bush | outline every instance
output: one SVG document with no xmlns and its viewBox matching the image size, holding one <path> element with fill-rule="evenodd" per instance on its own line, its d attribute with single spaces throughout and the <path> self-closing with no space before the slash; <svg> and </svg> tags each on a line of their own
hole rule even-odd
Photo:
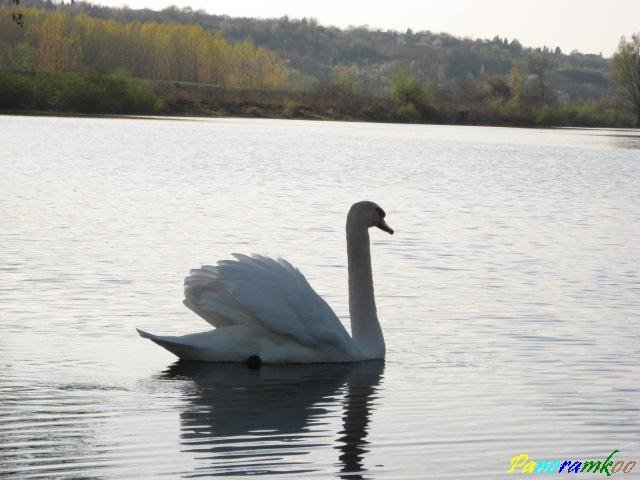
<svg viewBox="0 0 640 480">
<path fill-rule="evenodd" d="M 569 126 L 592 127 L 632 127 L 634 123 L 633 116 L 619 111 L 612 107 L 603 105 L 593 102 L 555 107 L 545 106 L 538 111 L 535 121 L 536 125 L 541 126 Z"/>
<path fill-rule="evenodd" d="M 517 103 L 511 100 L 507 101 L 505 99 L 497 97 L 490 97 L 484 101 L 480 109 L 479 116 L 480 121 L 477 123 L 490 124 L 496 124 L 519 125 L 525 124 L 526 120 L 523 116 Z"/>
<path fill-rule="evenodd" d="M 0 109 L 27 109 L 32 107 L 32 102 L 34 95 L 35 85 L 31 78 L 6 70 L 0 69 Z"/>
<path fill-rule="evenodd" d="M 56 74 L 62 105 L 62 109 L 76 111 L 84 113 L 111 113 L 120 114 L 149 113 L 153 112 L 156 99 L 143 80 L 136 79 L 122 73 L 110 74 L 98 71 L 92 71 L 87 74 Z"/>
<path fill-rule="evenodd" d="M 407 123 L 418 123 L 421 119 L 421 115 L 414 105 L 409 104 L 401 106 L 395 111 L 399 121 Z"/>
<path fill-rule="evenodd" d="M 0 109 L 33 109 L 100 114 L 108 113 L 117 114 L 136 114 L 153 113 L 158 105 L 157 100 L 146 81 L 134 78 L 125 73 L 121 72 L 111 74 L 96 70 L 92 70 L 84 73 L 74 73 L 60 72 L 52 74 L 22 74 L 0 69 Z"/>
<path fill-rule="evenodd" d="M 539 126 L 567 126 L 571 124 L 571 117 L 570 112 L 566 110 L 568 109 L 545 106 L 539 110 L 536 116 L 535 123 Z"/>
<path fill-rule="evenodd" d="M 295 101 L 289 99 L 284 103 L 283 110 L 283 115 L 286 117 L 294 117 L 298 115 L 301 111 L 302 105 Z"/>
</svg>

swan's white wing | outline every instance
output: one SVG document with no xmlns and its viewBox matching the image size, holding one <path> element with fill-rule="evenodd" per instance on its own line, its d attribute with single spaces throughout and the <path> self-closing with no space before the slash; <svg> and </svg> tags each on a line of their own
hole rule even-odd
<svg viewBox="0 0 640 480">
<path fill-rule="evenodd" d="M 217 266 L 206 266 L 192 271 L 185 281 L 185 304 L 214 326 L 218 327 L 234 324 L 242 324 L 268 332 L 290 337 L 301 344 L 309 347 L 332 346 L 346 352 L 351 352 L 352 340 L 331 308 L 311 287 L 302 273 L 283 259 L 275 260 L 267 257 L 255 255 L 251 257 L 234 253 L 235 260 L 220 261 Z"/>
</svg>

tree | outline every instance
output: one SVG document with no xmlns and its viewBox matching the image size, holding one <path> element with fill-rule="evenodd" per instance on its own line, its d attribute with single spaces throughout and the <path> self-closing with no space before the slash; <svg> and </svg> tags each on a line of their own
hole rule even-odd
<svg viewBox="0 0 640 480">
<path fill-rule="evenodd" d="M 509 86 L 511 94 L 510 104 L 517 110 L 520 115 L 524 113 L 526 105 L 525 99 L 526 91 L 526 78 L 527 66 L 524 60 L 514 61 L 509 78 Z"/>
<path fill-rule="evenodd" d="M 228 43 L 220 32 L 214 33 L 206 30 L 200 25 L 166 22 L 162 23 L 132 21 L 127 23 L 112 19 L 102 19 L 83 14 L 75 14 L 64 8 L 52 9 L 24 8 L 28 21 L 23 28 L 7 28 L 10 22 L 9 8 L 0 5 L 0 66 L 22 71 L 59 72 L 77 72 L 91 66 L 109 72 L 123 69 L 138 77 L 150 79 L 193 82 L 234 87 L 278 89 L 284 84 L 286 69 L 283 60 L 270 50 L 256 46 L 250 42 Z"/>
<path fill-rule="evenodd" d="M 356 73 L 353 68 L 338 65 L 333 67 L 330 77 L 330 85 L 336 89 L 340 93 L 346 96 L 357 95 L 361 89 Z"/>
<path fill-rule="evenodd" d="M 637 118 L 637 126 L 640 127 L 640 32 L 634 33 L 629 41 L 623 36 L 619 43 L 618 48 L 613 58 L 613 78 L 622 94 L 632 105 L 635 111 Z"/>
<path fill-rule="evenodd" d="M 541 103 L 544 104 L 547 99 L 547 95 L 546 74 L 549 68 L 549 63 L 544 52 L 537 52 L 529 57 L 529 69 L 536 75 L 537 93 Z"/>
<path fill-rule="evenodd" d="M 398 112 L 400 117 L 407 121 L 426 120 L 432 120 L 437 116 L 437 112 L 433 105 L 434 103 L 434 92 L 432 86 L 426 87 L 420 82 L 416 78 L 409 67 L 405 67 L 396 72 L 392 77 L 388 93 L 402 105 Z"/>
<path fill-rule="evenodd" d="M 13 11 L 11 15 L 12 20 L 19 26 L 23 29 L 24 23 L 24 17 L 22 13 L 19 9 L 19 0 L 11 0 L 11 4 L 13 5 Z"/>
<path fill-rule="evenodd" d="M 481 69 L 479 77 L 484 83 L 484 89 L 489 97 L 507 99 L 511 96 L 511 91 L 507 81 L 503 77 L 496 75 L 492 75 L 488 73 L 483 65 Z"/>
<path fill-rule="evenodd" d="M 390 92 L 391 96 L 400 102 L 406 104 L 412 104 L 416 107 L 425 103 L 425 93 L 423 85 L 418 81 L 409 68 L 403 68 L 395 73 L 391 79 Z"/>
</svg>

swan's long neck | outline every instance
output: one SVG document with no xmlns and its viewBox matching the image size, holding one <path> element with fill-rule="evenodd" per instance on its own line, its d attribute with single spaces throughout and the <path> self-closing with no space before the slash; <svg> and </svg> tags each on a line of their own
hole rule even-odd
<svg viewBox="0 0 640 480">
<path fill-rule="evenodd" d="M 378 318 L 375 304 L 372 274 L 369 236 L 367 226 L 362 225 L 354 218 L 348 217 L 346 229 L 347 235 L 348 271 L 349 295 L 349 305 L 352 337 L 367 359 L 380 359 L 385 357 L 385 344 Z"/>
</svg>

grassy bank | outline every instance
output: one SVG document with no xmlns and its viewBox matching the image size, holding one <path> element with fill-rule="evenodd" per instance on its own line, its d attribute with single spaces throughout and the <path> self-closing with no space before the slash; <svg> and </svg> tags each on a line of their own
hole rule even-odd
<svg viewBox="0 0 640 480">
<path fill-rule="evenodd" d="M 279 90 L 248 88 L 233 88 L 182 82 L 144 80 L 133 77 L 123 70 L 109 73 L 94 69 L 78 72 L 38 73 L 21 73 L 0 68 L 0 111 L 32 111 L 61 113 L 211 116 L 238 116 L 245 117 L 343 120 L 385 122 L 459 124 L 474 125 L 616 127 L 633 127 L 635 122 L 633 115 L 619 108 L 595 103 L 585 103 L 522 109 L 517 103 L 496 99 L 481 99 L 461 101 L 455 99 L 439 98 L 435 95 L 413 95 L 398 94 L 387 96 L 363 95 L 334 86 L 324 86 L 308 92 L 290 92 Z"/>
</svg>

